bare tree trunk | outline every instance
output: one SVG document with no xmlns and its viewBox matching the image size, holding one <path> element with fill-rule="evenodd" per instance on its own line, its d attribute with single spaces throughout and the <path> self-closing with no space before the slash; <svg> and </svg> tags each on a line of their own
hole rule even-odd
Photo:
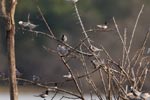
<svg viewBox="0 0 150 100">
<path fill-rule="evenodd" d="M 9 77 L 10 87 L 10 100 L 18 100 L 18 90 L 17 86 L 16 73 L 16 68 L 15 53 L 15 23 L 14 18 L 15 12 L 17 1 L 18 0 L 9 0 L 9 4 L 10 2 L 9 6 L 10 8 L 8 9 L 7 16 L 6 21 L 7 19 L 7 31 L 6 29 L 7 37 L 6 36 L 7 40 L 8 54 L 9 71 L 10 73 Z"/>
</svg>

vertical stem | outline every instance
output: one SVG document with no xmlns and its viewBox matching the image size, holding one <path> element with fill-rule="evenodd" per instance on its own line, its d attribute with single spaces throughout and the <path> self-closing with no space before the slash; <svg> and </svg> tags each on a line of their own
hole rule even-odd
<svg viewBox="0 0 150 100">
<path fill-rule="evenodd" d="M 11 33 L 14 33 L 15 27 L 13 26 L 11 30 L 7 32 L 8 36 L 7 41 L 8 48 L 8 52 L 9 66 L 9 74 L 10 72 L 9 76 L 10 75 L 9 77 L 10 81 L 9 79 L 10 83 L 10 92 L 11 98 L 10 96 L 11 100 L 19 100 L 17 99 L 18 97 L 18 91 L 17 87 L 16 74 L 16 69 L 15 56 L 15 52 L 14 43 L 15 43 L 14 39 L 14 35 Z"/>
<path fill-rule="evenodd" d="M 89 39 L 87 34 L 85 30 L 85 28 L 82 21 L 77 7 L 76 3 L 74 3 L 75 11 L 77 15 L 77 17 L 81 26 L 83 32 L 85 36 L 86 39 L 87 37 L 88 44 L 91 45 L 90 39 Z"/>
<path fill-rule="evenodd" d="M 108 66 L 108 100 L 112 100 L 111 89 L 111 75 L 110 66 Z"/>
<path fill-rule="evenodd" d="M 14 17 L 17 1 L 15 0 L 10 0 L 10 8 L 8 12 L 7 13 L 7 17 L 8 15 L 7 20 L 7 28 L 6 33 L 7 31 L 7 38 L 6 36 L 7 40 L 8 54 L 9 72 L 11 74 L 9 74 L 10 94 L 10 100 L 18 100 L 18 90 L 17 86 L 16 73 L 16 69 L 15 54 L 15 24 Z"/>
<path fill-rule="evenodd" d="M 1 16 L 6 17 L 6 5 L 5 7 L 6 1 L 5 0 L 1 0 L 1 9 L 0 7 L 2 14 L 3 15 Z"/>
<path fill-rule="evenodd" d="M 70 67 L 66 62 L 64 58 L 62 56 L 61 58 L 64 64 L 70 73 L 72 77 L 76 87 L 81 97 L 79 97 L 83 100 L 85 100 L 82 93 L 81 88 L 80 88 L 78 83 L 73 73 L 73 72 Z"/>
<path fill-rule="evenodd" d="M 130 51 L 132 44 L 135 33 L 137 26 L 137 25 L 139 21 L 139 19 L 142 13 L 144 8 L 144 4 L 143 4 L 137 17 L 133 30 L 131 38 L 129 43 L 128 52 L 129 55 Z"/>
</svg>

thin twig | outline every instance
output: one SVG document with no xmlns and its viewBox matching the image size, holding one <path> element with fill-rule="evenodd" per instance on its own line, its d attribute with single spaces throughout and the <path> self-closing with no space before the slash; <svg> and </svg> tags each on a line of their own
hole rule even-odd
<svg viewBox="0 0 150 100">
<path fill-rule="evenodd" d="M 86 37 L 89 44 L 90 46 L 91 44 L 90 39 L 89 39 L 84 26 L 79 13 L 76 3 L 74 3 L 75 11 L 76 13 L 80 24 L 83 32 L 85 36 L 85 39 Z"/>
<path fill-rule="evenodd" d="M 106 96 L 107 94 L 107 89 L 106 85 L 103 74 L 101 68 L 99 71 L 102 82 L 104 88 L 104 92 Z"/>
<path fill-rule="evenodd" d="M 111 85 L 111 75 L 110 66 L 108 66 L 108 99 L 111 100 L 112 100 L 112 94 L 111 93 L 112 91 L 111 88 L 112 90 Z"/>
<path fill-rule="evenodd" d="M 58 93 L 58 91 L 55 91 L 54 95 L 52 96 L 51 100 L 55 100 L 54 99 Z"/>
<path fill-rule="evenodd" d="M 125 64 L 126 66 L 126 59 L 125 61 L 126 58 L 125 53 L 126 55 L 125 50 L 123 46 L 123 50 L 122 63 L 123 68 Z M 125 27 L 124 31 L 124 35 L 123 42 L 124 40 L 124 45 L 126 48 L 127 36 L 127 29 Z"/>
<path fill-rule="evenodd" d="M 115 64 L 125 75 L 130 83 L 131 84 L 132 83 L 132 79 L 131 78 L 128 74 L 120 65 L 113 61 L 108 61 L 111 62 L 113 64 Z"/>
<path fill-rule="evenodd" d="M 120 31 L 116 22 L 115 18 L 113 16 L 113 20 L 118 34 L 123 45 L 123 47 L 125 51 L 127 59 L 129 64 L 128 67 L 130 67 L 130 61 L 129 54 L 127 50 L 125 42 L 122 37 Z"/>
<path fill-rule="evenodd" d="M 70 73 L 74 82 L 77 89 L 82 99 L 83 100 L 84 100 L 84 98 L 80 87 L 79 86 L 79 85 L 73 73 L 73 72 L 70 67 L 66 62 L 64 58 L 65 57 L 61 57 L 61 59 L 66 67 Z"/>
<path fill-rule="evenodd" d="M 85 58 L 82 54 L 81 57 L 82 63 L 86 73 L 88 76 L 87 75 L 86 80 L 93 89 L 95 93 L 100 100 L 103 100 L 102 97 L 97 90 L 97 88 L 95 84 L 91 78 L 91 75 L 87 73 L 89 73 L 87 67 L 85 60 Z M 82 52 L 82 47 L 80 45 L 80 49 Z"/>
<path fill-rule="evenodd" d="M 146 44 L 150 34 L 150 29 L 149 29 L 146 35 L 142 45 L 141 48 L 140 52 L 139 52 L 136 60 L 134 64 L 134 67 L 136 65 L 140 58 L 143 54 L 145 47 Z"/>
<path fill-rule="evenodd" d="M 37 6 L 39 12 L 43 20 L 46 25 L 46 26 L 48 29 L 51 35 L 51 36 L 55 37 L 52 31 L 45 18 L 39 6 Z"/>
<path fill-rule="evenodd" d="M 133 30 L 131 38 L 129 43 L 128 52 L 129 55 L 130 51 L 132 44 L 135 33 L 139 19 L 142 13 L 144 6 L 144 4 L 143 4 L 137 17 Z"/>
</svg>

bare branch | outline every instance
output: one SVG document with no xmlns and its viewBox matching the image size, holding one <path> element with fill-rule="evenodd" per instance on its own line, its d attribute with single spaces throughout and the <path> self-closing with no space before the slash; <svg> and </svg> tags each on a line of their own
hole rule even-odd
<svg viewBox="0 0 150 100">
<path fill-rule="evenodd" d="M 137 17 L 133 30 L 132 35 L 130 40 L 129 49 L 128 47 L 128 52 L 129 54 L 132 44 L 132 43 L 134 36 L 137 25 L 140 17 L 143 11 L 144 5 L 145 4 L 143 4 Z"/>
</svg>

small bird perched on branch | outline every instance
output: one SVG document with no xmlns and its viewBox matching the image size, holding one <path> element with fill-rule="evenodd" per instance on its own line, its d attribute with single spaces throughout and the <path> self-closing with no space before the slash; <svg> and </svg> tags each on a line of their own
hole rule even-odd
<svg viewBox="0 0 150 100">
<path fill-rule="evenodd" d="M 38 26 L 39 25 L 32 24 L 31 22 L 27 22 L 19 21 L 18 24 L 22 27 L 24 28 L 27 27 L 31 30 L 32 30 Z"/>
<path fill-rule="evenodd" d="M 105 23 L 100 25 L 97 25 L 97 27 L 104 30 L 108 29 L 108 26 L 106 20 Z"/>
<path fill-rule="evenodd" d="M 5 73 L 4 72 L 0 72 L 0 80 L 1 78 L 4 79 L 5 77 Z"/>
<path fill-rule="evenodd" d="M 63 75 L 64 79 L 65 78 L 71 79 L 72 77 L 71 73 L 69 71 L 67 75 Z"/>
<path fill-rule="evenodd" d="M 60 43 L 57 47 L 57 52 L 63 56 L 66 56 L 69 52 L 69 48 L 68 48 L 64 45 L 60 45 Z"/>
<path fill-rule="evenodd" d="M 77 0 L 65 0 L 71 2 L 76 3 L 79 1 Z"/>
<path fill-rule="evenodd" d="M 40 81 L 40 77 L 36 75 L 34 75 L 33 74 L 32 79 L 34 82 L 39 82 Z"/>
<path fill-rule="evenodd" d="M 22 73 L 17 69 L 16 70 L 16 76 L 18 77 L 20 77 L 24 74 Z"/>
<path fill-rule="evenodd" d="M 97 25 L 98 28 L 103 29 L 107 29 L 109 27 L 106 25 Z"/>
<path fill-rule="evenodd" d="M 19 25 L 23 28 L 27 27 L 31 30 L 32 30 L 38 26 L 39 25 L 36 25 L 30 22 L 30 14 L 28 14 L 28 18 L 27 22 L 21 21 L 18 22 Z"/>
<path fill-rule="evenodd" d="M 134 97 L 131 95 L 128 96 L 134 98 L 133 100 L 136 100 L 134 99 L 139 100 L 150 100 L 150 94 L 148 93 L 141 92 L 132 87 L 130 87 L 131 92 L 134 96 Z M 131 98 L 131 100 L 132 100 L 132 99 Z"/>
<path fill-rule="evenodd" d="M 139 98 L 142 92 L 140 92 L 132 87 L 130 87 L 131 91 L 132 92 L 134 96 L 139 96 Z"/>
<path fill-rule="evenodd" d="M 43 100 L 47 100 L 45 98 L 48 96 L 49 90 L 48 88 L 47 90 L 42 93 L 43 94 L 35 95 L 35 97 L 40 97 L 45 99 Z"/>
<path fill-rule="evenodd" d="M 67 42 L 67 40 L 68 40 L 66 35 L 63 34 L 61 37 L 61 39 L 63 42 Z"/>
</svg>

